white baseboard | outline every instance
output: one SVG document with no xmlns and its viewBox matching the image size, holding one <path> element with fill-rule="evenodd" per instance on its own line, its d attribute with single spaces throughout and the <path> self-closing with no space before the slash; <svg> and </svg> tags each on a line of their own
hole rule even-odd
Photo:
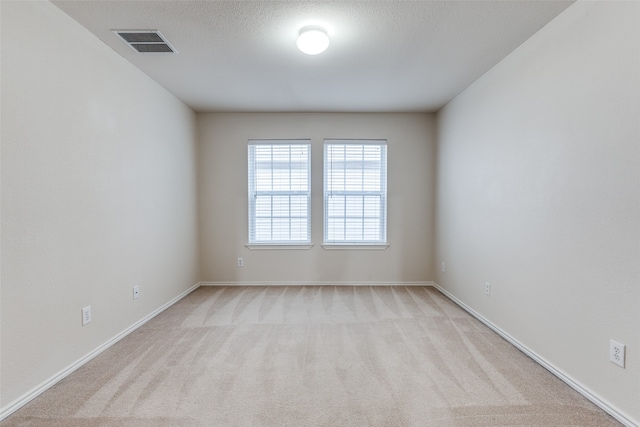
<svg viewBox="0 0 640 427">
<path fill-rule="evenodd" d="M 434 286 L 434 282 L 430 281 L 406 282 L 350 282 L 342 281 L 338 282 L 326 281 L 250 281 L 246 282 L 201 282 L 200 286 L 226 286 L 230 287 L 237 286 Z"/>
<path fill-rule="evenodd" d="M 109 340 L 59 372 L 12 402 L 6 406 L 0 409 L 0 422 L 6 418 L 35 398 L 78 369 L 107 349 L 174 304 L 199 287 L 200 283 L 194 285 L 151 313 L 127 328 Z"/>
<path fill-rule="evenodd" d="M 593 403 L 602 409 L 618 421 L 627 427 L 638 427 L 638 425 L 624 414 L 604 401 L 588 389 L 521 343 L 499 327 L 481 315 L 450 293 L 434 282 L 432 285 L 453 302 L 479 321 L 484 324 L 521 351 L 550 372 Z"/>
</svg>

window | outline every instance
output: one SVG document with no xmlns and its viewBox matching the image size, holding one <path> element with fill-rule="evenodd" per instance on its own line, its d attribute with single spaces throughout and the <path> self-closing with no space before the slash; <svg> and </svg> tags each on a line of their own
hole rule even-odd
<svg viewBox="0 0 640 427">
<path fill-rule="evenodd" d="M 310 244 L 310 141 L 306 140 L 295 141 L 287 140 L 282 141 L 266 140 L 260 141 L 250 140 L 248 145 L 249 227 L 249 244 Z"/>
<path fill-rule="evenodd" d="M 387 146 L 384 140 L 365 141 L 359 140 L 325 140 L 324 151 L 324 244 L 376 245 L 386 244 L 386 160 Z"/>
</svg>

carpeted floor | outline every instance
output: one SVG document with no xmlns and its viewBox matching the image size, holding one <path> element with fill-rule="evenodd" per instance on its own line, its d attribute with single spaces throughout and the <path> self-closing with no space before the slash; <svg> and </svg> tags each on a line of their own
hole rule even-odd
<svg viewBox="0 0 640 427">
<path fill-rule="evenodd" d="M 620 426 L 616 421 L 458 307 L 431 287 L 376 287 L 292 286 L 288 287 L 202 287 L 115 345 L 2 422 L 1 426 L 423 426 Z"/>
</svg>

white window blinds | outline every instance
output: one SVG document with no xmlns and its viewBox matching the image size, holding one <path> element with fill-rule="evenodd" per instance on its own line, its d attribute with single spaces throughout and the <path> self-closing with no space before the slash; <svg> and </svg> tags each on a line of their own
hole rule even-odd
<svg viewBox="0 0 640 427">
<path fill-rule="evenodd" d="M 387 146 L 385 140 L 364 141 L 360 140 L 325 140 L 324 151 L 324 244 L 350 244 L 357 245 L 386 244 L 386 216 Z"/>
<path fill-rule="evenodd" d="M 249 223 L 249 244 L 310 244 L 310 140 L 250 140 L 248 145 Z"/>
</svg>

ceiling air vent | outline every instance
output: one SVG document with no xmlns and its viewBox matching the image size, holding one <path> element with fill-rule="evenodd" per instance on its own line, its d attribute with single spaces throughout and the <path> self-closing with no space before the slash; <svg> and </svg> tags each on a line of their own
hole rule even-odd
<svg viewBox="0 0 640 427">
<path fill-rule="evenodd" d="M 164 38 L 158 30 L 113 30 L 113 33 L 117 35 L 122 39 L 133 49 L 137 52 L 143 54 L 172 54 L 177 52 Z"/>
</svg>

